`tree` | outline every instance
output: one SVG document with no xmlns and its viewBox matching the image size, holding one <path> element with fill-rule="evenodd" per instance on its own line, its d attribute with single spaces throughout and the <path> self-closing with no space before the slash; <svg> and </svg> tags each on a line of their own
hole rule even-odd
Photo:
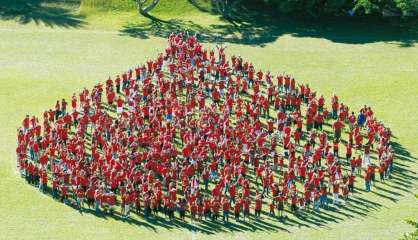
<svg viewBox="0 0 418 240">
<path fill-rule="evenodd" d="M 217 11 L 225 17 L 229 17 L 230 15 L 231 10 L 240 2 L 242 1 L 240 0 L 212 0 L 214 5 L 216 6 Z"/>
<path fill-rule="evenodd" d="M 414 240 L 418 239 L 418 222 L 411 220 L 406 220 L 406 221 L 408 224 L 413 226 L 414 228 L 415 226 L 415 231 L 413 232 L 404 234 L 402 238 L 400 239 L 403 240 Z"/>
<path fill-rule="evenodd" d="M 350 12 L 354 13 L 357 15 L 368 15 L 373 14 L 382 15 L 389 14 L 401 16 L 413 16 L 418 14 L 418 0 L 251 0 L 247 0 L 247 2 L 260 4 L 265 3 L 275 8 L 284 13 L 292 13 L 309 15 L 316 17 L 324 15 L 346 15 Z"/>
<path fill-rule="evenodd" d="M 415 228 L 415 231 L 413 232 L 404 234 L 402 238 L 399 240 L 414 240 L 418 239 L 418 223 L 417 221 L 409 220 L 409 219 L 405 221 L 407 223 Z M 418 194 L 415 194 L 415 196 L 418 200 Z"/>
<path fill-rule="evenodd" d="M 396 7 L 400 9 L 402 11 L 402 15 L 416 15 L 418 12 L 418 0 L 394 0 Z"/>
<path fill-rule="evenodd" d="M 357 12 L 361 14 L 374 14 L 372 13 L 382 14 L 384 10 L 397 13 L 399 15 L 405 16 L 416 15 L 418 12 L 418 0 L 355 0 L 353 9 Z"/>
<path fill-rule="evenodd" d="M 144 15 L 148 15 L 149 10 L 150 11 L 157 6 L 160 0 L 135 0 L 139 13 Z"/>
<path fill-rule="evenodd" d="M 352 5 L 353 0 L 262 0 L 265 2 L 272 5 L 277 7 L 280 12 L 287 13 L 294 13 L 312 16 L 317 17 L 324 15 L 344 15 L 349 10 Z"/>
</svg>

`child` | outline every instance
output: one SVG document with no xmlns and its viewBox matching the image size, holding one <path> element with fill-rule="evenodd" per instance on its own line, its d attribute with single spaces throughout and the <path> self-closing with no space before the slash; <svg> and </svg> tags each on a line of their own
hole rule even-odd
<svg viewBox="0 0 418 240">
<path fill-rule="evenodd" d="M 274 217 L 275 215 L 274 208 L 275 210 L 275 205 L 273 200 L 272 200 L 269 205 L 269 216 Z"/>
<path fill-rule="evenodd" d="M 235 203 L 234 208 L 235 221 L 237 221 L 238 223 L 239 220 L 241 208 L 240 200 L 239 200 Z"/>
</svg>

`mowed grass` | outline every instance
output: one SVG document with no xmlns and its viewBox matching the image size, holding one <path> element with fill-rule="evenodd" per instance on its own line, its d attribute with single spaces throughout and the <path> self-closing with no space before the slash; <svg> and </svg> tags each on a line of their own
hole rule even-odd
<svg viewBox="0 0 418 240">
<path fill-rule="evenodd" d="M 2 105 L 0 117 L 0 239 L 154 239 L 303 239 L 395 239 L 412 229 L 403 221 L 407 218 L 418 219 L 418 203 L 412 193 L 417 193 L 418 119 L 418 46 L 414 45 L 406 47 L 386 39 L 402 39 L 392 34 L 385 39 L 352 44 L 363 36 L 347 35 L 337 35 L 333 38 L 328 37 L 299 37 L 293 34 L 283 34 L 261 46 L 228 43 L 228 53 L 238 54 L 251 61 L 259 68 L 291 73 L 299 80 L 306 83 L 329 99 L 332 92 L 336 92 L 342 101 L 355 110 L 367 103 L 373 107 L 377 117 L 392 129 L 399 157 L 396 161 L 397 172 L 394 178 L 371 193 L 357 192 L 355 197 L 365 204 L 355 204 L 355 208 L 324 213 L 307 220 L 292 218 L 293 222 L 279 223 L 264 216 L 262 223 L 246 230 L 237 226 L 208 226 L 212 233 L 206 233 L 201 230 L 205 225 L 194 226 L 157 224 L 148 223 L 140 217 L 137 224 L 80 213 L 39 193 L 36 189 L 28 185 L 17 175 L 15 162 L 16 128 L 26 114 L 34 114 L 40 117 L 43 111 L 53 107 L 56 99 L 67 98 L 84 87 L 90 88 L 96 83 L 143 62 L 165 48 L 165 39 L 150 34 L 148 38 L 137 38 L 121 34 L 120 30 L 125 24 L 150 21 L 136 16 L 134 12 L 107 12 L 90 10 L 82 11 L 85 25 L 74 27 L 56 24 L 53 28 L 32 22 L 21 24 L 15 19 L 0 21 L 0 101 Z M 187 1 L 179 0 L 179 5 L 189 10 L 190 14 L 169 15 L 157 7 L 155 15 L 166 20 L 176 18 L 186 21 L 191 19 L 202 25 L 226 24 L 215 16 L 200 12 L 187 5 Z M 167 4 L 174 2 L 161 0 Z"/>
</svg>

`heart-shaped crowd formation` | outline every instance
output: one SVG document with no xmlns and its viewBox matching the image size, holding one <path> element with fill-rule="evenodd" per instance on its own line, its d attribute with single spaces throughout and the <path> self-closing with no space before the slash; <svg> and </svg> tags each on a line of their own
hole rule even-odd
<svg viewBox="0 0 418 240">
<path fill-rule="evenodd" d="M 26 116 L 17 134 L 18 139 L 17 156 L 19 170 L 28 183 L 39 187 L 40 191 L 51 194 L 54 198 L 83 210 L 88 207 L 104 214 L 119 214 L 128 219 L 132 210 L 148 218 L 163 212 L 168 219 L 174 219 L 176 210 L 183 221 L 187 212 L 193 222 L 209 218 L 216 221 L 221 215 L 224 221 L 229 221 L 229 213 L 233 214 L 237 221 L 251 217 L 258 219 L 262 213 L 281 217 L 285 208 L 296 214 L 311 208 L 317 212 L 331 204 L 337 206 L 348 201 L 355 188 L 356 177 L 364 180 L 366 191 L 370 191 L 377 172 L 382 182 L 390 176 L 394 156 L 389 142 L 391 134 L 389 129 L 376 120 L 370 107 L 365 106 L 354 114 L 334 93 L 327 105 L 325 98 L 288 75 L 279 74 L 275 77 L 268 72 L 257 71 L 254 66 L 239 56 L 225 57 L 225 47 L 219 45 L 215 51 L 205 49 L 196 37 L 179 33 L 168 36 L 168 47 L 153 60 L 97 85 L 90 91 L 85 89 L 77 96 L 73 94 L 69 107 L 65 99 L 56 102 L 55 108 L 44 112 L 42 124 L 37 117 Z"/>
</svg>

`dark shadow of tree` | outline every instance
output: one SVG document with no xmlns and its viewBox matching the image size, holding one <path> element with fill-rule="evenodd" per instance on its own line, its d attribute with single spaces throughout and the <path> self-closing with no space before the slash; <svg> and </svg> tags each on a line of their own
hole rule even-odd
<svg viewBox="0 0 418 240">
<path fill-rule="evenodd" d="M 323 38 L 334 42 L 352 44 L 361 44 L 377 42 L 392 42 L 402 47 L 411 47 L 418 42 L 418 20 L 412 19 L 361 17 L 339 17 L 317 18 L 296 17 L 281 15 L 272 10 L 258 9 L 254 6 L 241 5 L 239 9 L 233 11 L 230 18 L 224 19 L 223 23 L 206 26 L 189 20 L 184 20 L 179 18 L 162 21 L 155 17 L 144 23 L 131 23 L 124 26 L 120 31 L 120 34 L 143 39 L 153 36 L 165 37 L 172 32 L 187 31 L 198 34 L 201 40 L 207 42 L 214 42 L 218 41 L 230 43 L 259 46 L 263 46 L 276 40 L 281 36 L 288 34 L 297 37 Z M 200 7 L 197 1 L 189 0 L 196 8 L 203 12 L 214 14 L 213 10 Z"/>
<path fill-rule="evenodd" d="M 63 4 L 63 1 L 55 0 L 44 1 L 38 0 L 2 0 L 0 4 L 0 20 L 13 20 L 21 24 L 27 24 L 33 22 L 37 24 L 44 24 L 45 26 L 52 27 L 79 28 L 86 24 L 86 23 L 81 15 L 75 14 L 74 10 L 79 6 L 80 0 L 72 0 L 67 3 Z M 74 6 L 74 8 L 68 7 L 70 6 Z"/>
</svg>

